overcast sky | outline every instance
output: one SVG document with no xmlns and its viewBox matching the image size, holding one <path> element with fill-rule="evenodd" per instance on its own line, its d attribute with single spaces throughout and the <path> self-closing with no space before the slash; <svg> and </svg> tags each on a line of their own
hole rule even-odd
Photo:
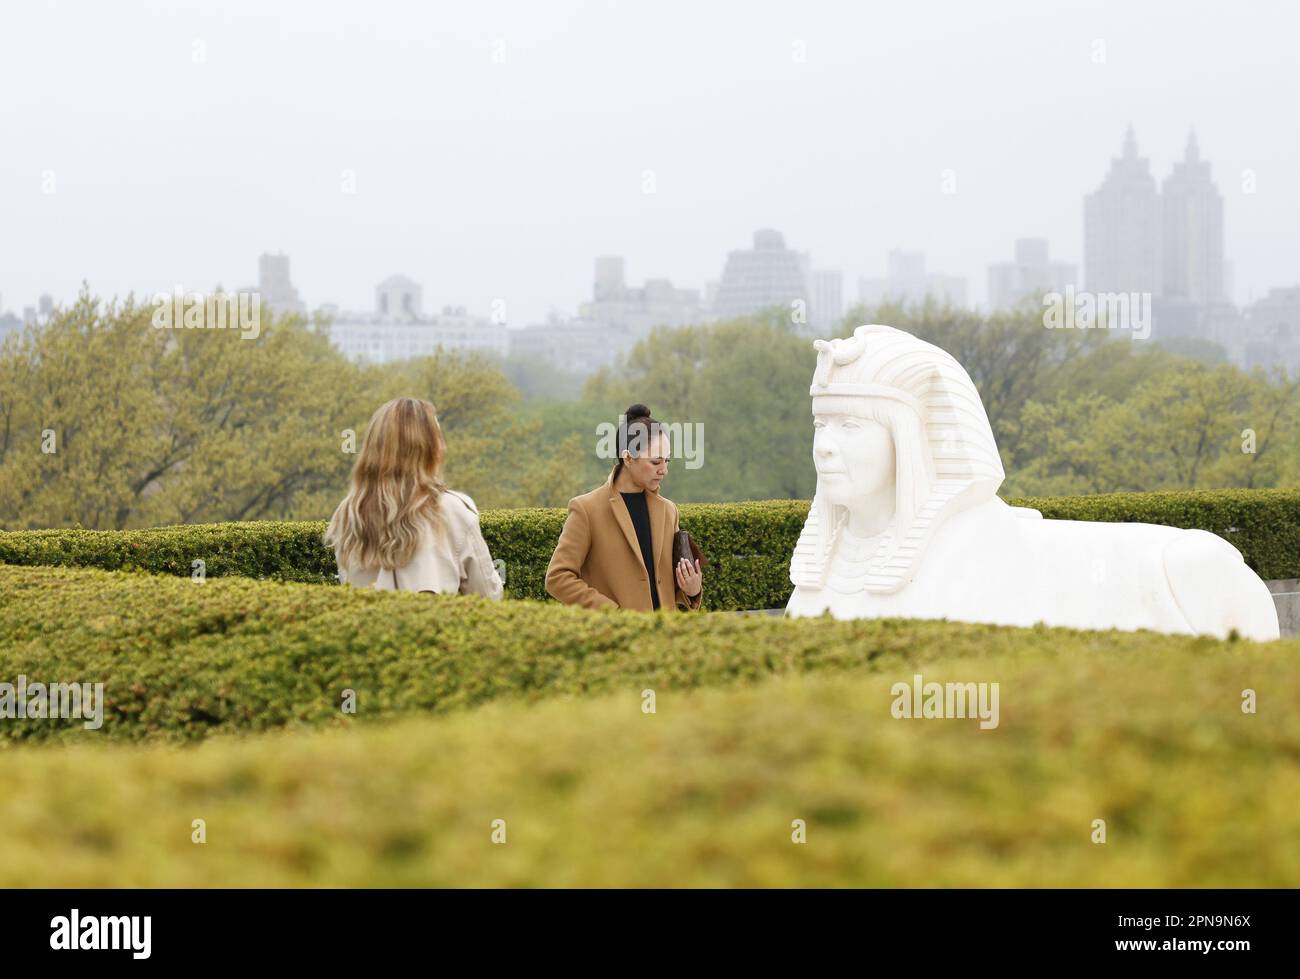
<svg viewBox="0 0 1300 979">
<path fill-rule="evenodd" d="M 303 300 L 369 310 L 376 282 L 397 271 L 421 282 L 426 310 L 454 303 L 486 315 L 503 298 L 511 326 L 534 321 L 589 297 L 595 255 L 623 254 L 631 283 L 658 276 L 692 288 L 719 277 L 728 250 L 747 246 L 756 227 L 776 227 L 818 267 L 842 269 L 849 300 L 859 275 L 882 275 L 888 249 L 924 250 L 930 270 L 967 276 L 970 299 L 986 298 L 986 265 L 1009 257 L 1015 237 L 1049 237 L 1054 256 L 1082 264 L 1082 196 L 1100 183 L 1130 121 L 1158 180 L 1182 154 L 1192 126 L 1224 196 L 1227 245 L 1238 303 L 1300 280 L 1300 69 L 1298 5 L 1286 2 L 847 2 L 454 2 L 31 2 L 0 5 L 0 294 L 5 309 L 19 310 L 45 291 L 66 303 L 84 278 L 98 294 L 253 285 L 259 252 L 286 251 Z M 1242 193 L 1242 171 L 1256 172 L 1256 193 Z M 956 194 L 942 193 L 944 170 L 955 171 Z M 654 171 L 655 193 L 643 193 L 644 171 Z"/>
</svg>

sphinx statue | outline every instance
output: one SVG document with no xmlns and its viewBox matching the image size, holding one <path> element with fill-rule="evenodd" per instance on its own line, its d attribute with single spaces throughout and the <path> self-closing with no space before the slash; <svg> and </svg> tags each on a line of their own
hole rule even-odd
<svg viewBox="0 0 1300 979">
<path fill-rule="evenodd" d="M 967 372 L 944 350 L 887 325 L 865 325 L 848 338 L 816 341 L 817 363 L 811 388 L 817 488 L 789 567 L 794 590 L 785 613 L 792 616 L 940 618 L 981 623 L 1156 631 L 1268 640 L 1280 636 L 1272 594 L 1230 543 L 1209 532 L 1146 524 L 1045 520 L 1037 510 L 1010 506 L 995 495 L 1005 475 L 983 403 Z"/>
</svg>

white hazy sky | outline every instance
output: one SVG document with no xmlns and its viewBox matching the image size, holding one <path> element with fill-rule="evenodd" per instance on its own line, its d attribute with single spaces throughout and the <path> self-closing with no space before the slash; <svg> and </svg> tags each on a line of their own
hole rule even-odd
<svg viewBox="0 0 1300 979">
<path fill-rule="evenodd" d="M 966 276 L 971 299 L 986 297 L 986 264 L 1009 257 L 1015 237 L 1048 236 L 1055 257 L 1082 262 L 1082 196 L 1100 183 L 1130 121 L 1158 179 L 1165 178 L 1193 126 L 1225 199 L 1227 246 L 1239 302 L 1300 281 L 1299 5 L 1285 2 L 876 2 L 481 2 L 7 2 L 0 6 L 0 297 L 15 311 L 45 292 L 66 303 L 84 278 L 98 294 L 253 285 L 259 252 L 287 251 L 302 298 L 368 310 L 379 280 L 398 271 L 422 283 L 426 310 L 456 303 L 483 314 L 500 297 L 514 326 L 588 298 L 596 254 L 623 254 L 631 283 L 658 276 L 692 288 L 718 277 L 728 250 L 747 246 L 756 227 L 776 227 L 818 267 L 842 269 L 849 300 L 859 275 L 881 275 L 889 248 L 926 251 L 930 270 Z M 956 171 L 956 194 L 941 193 L 943 170 Z M 642 193 L 642 171 L 654 170 L 657 193 Z M 1242 171 L 1256 172 L 1256 193 L 1242 193 Z M 356 193 L 341 192 L 343 171 L 355 172 Z"/>
</svg>

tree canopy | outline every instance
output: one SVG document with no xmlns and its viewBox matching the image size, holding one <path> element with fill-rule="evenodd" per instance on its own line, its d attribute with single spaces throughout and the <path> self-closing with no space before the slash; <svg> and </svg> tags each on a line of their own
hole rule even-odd
<svg viewBox="0 0 1300 979">
<path fill-rule="evenodd" d="M 580 396 L 560 398 L 562 372 L 455 351 L 378 367 L 349 363 L 319 330 L 293 316 L 272 321 L 252 340 L 234 330 L 156 329 L 147 304 L 98 300 L 84 290 L 75 304 L 7 339 L 0 349 L 0 524 L 10 529 L 70 526 L 105 529 L 216 521 L 327 517 L 342 496 L 370 414 L 386 400 L 404 394 L 434 402 L 448 443 L 447 481 L 486 507 L 557 506 L 605 479 L 612 461 L 600 455 L 601 437 L 630 403 L 643 402 L 680 433 L 664 491 L 679 502 L 810 497 L 815 486 L 808 387 L 815 362 L 812 340 L 778 310 L 711 325 L 656 330 L 619 363 L 588 378 Z M 837 334 L 867 322 L 887 322 L 947 349 L 967 369 L 983 398 L 1007 469 L 1004 494 L 1073 494 L 1155 489 L 1288 486 L 1300 483 L 1300 378 L 1241 370 L 1200 349 L 1186 351 L 1097 330 L 1048 330 L 1031 310 L 986 315 L 931 304 L 853 310 Z M 522 392 L 510 378 L 530 380 Z"/>
</svg>

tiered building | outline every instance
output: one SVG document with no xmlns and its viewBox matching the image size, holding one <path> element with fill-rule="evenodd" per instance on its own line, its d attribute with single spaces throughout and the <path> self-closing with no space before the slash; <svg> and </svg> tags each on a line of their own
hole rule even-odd
<svg viewBox="0 0 1300 979">
<path fill-rule="evenodd" d="M 1231 309 L 1224 249 L 1223 199 L 1212 177 L 1209 162 L 1201 159 L 1194 132 L 1189 137 L 1184 156 L 1158 188 L 1145 158 L 1139 157 L 1131 126 L 1126 133 L 1122 157 L 1114 161 L 1100 189 L 1085 198 L 1085 273 L 1088 292 L 1149 294 L 1153 301 L 1152 338 L 1196 337 L 1221 342 L 1230 340 L 1239 320 Z"/>
<path fill-rule="evenodd" d="M 259 284 L 258 289 L 262 306 L 272 311 L 277 317 L 288 314 L 302 314 L 307 310 L 290 278 L 290 265 L 289 256 L 282 254 L 262 254 L 259 259 Z"/>
<path fill-rule="evenodd" d="M 1111 167 L 1099 189 L 1084 198 L 1084 239 L 1085 288 L 1092 293 L 1133 292 L 1161 296 L 1162 253 L 1161 246 L 1163 219 L 1159 192 L 1147 159 L 1139 156 L 1132 126 L 1126 131 L 1121 158 L 1112 159 Z"/>
<path fill-rule="evenodd" d="M 1176 164 L 1162 185 L 1162 294 L 1164 298 L 1182 300 L 1202 305 L 1214 305 L 1225 301 L 1224 237 L 1223 199 L 1211 176 L 1209 162 L 1201 160 L 1195 134 L 1189 136 L 1184 159 Z"/>
<path fill-rule="evenodd" d="M 806 311 L 812 306 L 807 257 L 787 247 L 780 231 L 762 228 L 754 233 L 752 248 L 730 251 L 718 287 L 713 311 L 719 319 L 728 319 L 748 315 L 774 306 L 793 311 L 795 301 L 801 301 Z"/>
</svg>

